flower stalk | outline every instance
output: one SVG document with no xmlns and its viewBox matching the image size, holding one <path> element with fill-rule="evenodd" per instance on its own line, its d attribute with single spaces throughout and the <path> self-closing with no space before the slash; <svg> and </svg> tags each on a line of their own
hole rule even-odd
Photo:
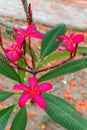
<svg viewBox="0 0 87 130">
<path fill-rule="evenodd" d="M 30 53 L 32 60 L 31 59 L 32 63 L 33 71 L 33 76 L 37 75 L 34 73 L 36 73 L 35 66 L 34 58 L 32 49 L 31 44 L 31 40 L 29 36 L 29 47 Z M 32 14 L 31 5 L 30 3 L 28 8 L 29 16 L 29 26 L 32 22 Z"/>
<path fill-rule="evenodd" d="M 75 57 L 77 50 L 78 44 L 76 44 L 75 47 L 75 51 L 70 53 L 70 57 L 67 59 L 56 65 L 43 69 L 36 71 L 36 74 L 42 72 L 46 71 L 57 68 L 57 67 L 61 66 L 61 65 L 66 63 L 73 59 Z M 74 54 L 73 55 L 73 53 L 74 53 Z"/>
<path fill-rule="evenodd" d="M 41 70 L 36 71 L 36 74 L 46 71 L 57 68 L 57 67 L 61 66 L 61 65 L 66 63 L 73 59 L 75 55 L 75 54 L 72 56 L 71 56 L 67 59 L 58 64 L 44 69 L 39 69 Z"/>
</svg>

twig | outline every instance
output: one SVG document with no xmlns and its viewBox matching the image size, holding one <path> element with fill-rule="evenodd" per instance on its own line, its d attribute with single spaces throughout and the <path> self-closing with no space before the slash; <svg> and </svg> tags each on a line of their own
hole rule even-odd
<svg viewBox="0 0 87 130">
<path fill-rule="evenodd" d="M 32 51 L 30 38 L 29 36 L 29 47 L 30 53 L 32 60 L 32 64 L 33 70 L 35 70 L 35 66 L 33 53 Z"/>
<path fill-rule="evenodd" d="M 34 76 L 36 75 L 35 65 L 34 58 L 32 50 L 30 36 L 29 39 L 29 45 L 30 53 L 32 60 L 31 59 L 32 63 L 32 64 Z M 32 15 L 31 4 L 29 4 L 28 10 L 30 18 L 29 16 L 29 24 L 33 23 L 32 22 Z"/>
<path fill-rule="evenodd" d="M 37 71 L 36 73 L 38 73 L 50 70 L 60 66 L 63 64 L 64 64 L 70 61 L 74 56 L 71 58 L 69 58 L 56 65 L 43 69 Z"/>
<path fill-rule="evenodd" d="M 30 20 L 29 22 L 29 16 L 28 9 L 28 5 L 27 0 L 21 0 L 23 5 L 24 10 L 26 15 L 26 19 L 29 25 Z"/>
<path fill-rule="evenodd" d="M 77 51 L 78 45 L 77 43 L 75 46 L 75 51 L 73 55 L 73 52 L 70 53 L 70 57 L 67 59 L 56 65 L 43 69 L 37 71 L 36 74 L 41 72 L 50 70 L 60 66 L 63 64 L 67 63 L 68 62 L 75 57 Z"/>
<path fill-rule="evenodd" d="M 23 48 L 24 52 L 24 61 L 27 67 L 31 70 L 33 69 L 28 65 L 28 64 L 26 60 L 26 55 L 25 57 L 26 53 L 26 40 L 24 40 L 23 46 L 24 44 Z"/>
<path fill-rule="evenodd" d="M 29 26 L 31 24 L 33 19 L 32 18 L 32 14 L 31 5 L 30 2 L 28 7 L 29 19 L 29 24 L 28 22 Z"/>
<path fill-rule="evenodd" d="M 76 53 L 75 52 L 73 56 L 72 57 L 72 53 L 71 53 L 69 58 L 56 65 L 43 69 L 37 71 L 36 74 L 42 72 L 50 70 L 60 66 L 63 64 L 67 63 L 68 62 L 75 57 Z"/>
<path fill-rule="evenodd" d="M 33 74 L 32 71 L 31 71 L 20 66 L 15 63 L 12 65 L 11 62 L 7 62 L 1 57 L 0 56 L 0 60 L 4 62 L 6 64 L 11 67 L 25 71 L 30 73 Z M 15 65 L 15 66 L 14 67 L 14 65 Z"/>
</svg>

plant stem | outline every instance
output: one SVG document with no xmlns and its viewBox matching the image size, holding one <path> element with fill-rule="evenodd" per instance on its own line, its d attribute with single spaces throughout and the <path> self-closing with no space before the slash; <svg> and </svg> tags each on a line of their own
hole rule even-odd
<svg viewBox="0 0 87 130">
<path fill-rule="evenodd" d="M 26 60 L 26 55 L 25 57 L 26 53 L 26 40 L 24 40 L 23 46 L 24 44 L 23 48 L 24 54 L 24 61 L 27 67 L 31 70 L 33 69 L 28 65 L 28 64 Z"/>
<path fill-rule="evenodd" d="M 35 70 L 35 66 L 33 53 L 31 46 L 30 36 L 29 38 L 29 45 L 30 53 L 32 60 L 32 64 L 33 70 Z"/>
<path fill-rule="evenodd" d="M 36 74 L 35 65 L 33 53 L 31 45 L 31 40 L 29 36 L 29 47 L 30 53 L 32 60 L 31 59 L 32 63 L 33 71 L 33 76 L 37 75 Z M 32 14 L 31 5 L 30 3 L 28 8 L 29 16 L 29 26 L 32 22 Z"/>
<path fill-rule="evenodd" d="M 30 2 L 28 7 L 29 19 L 29 26 L 32 22 L 32 14 L 31 5 Z"/>
<path fill-rule="evenodd" d="M 15 63 L 11 59 L 8 58 L 8 59 L 10 62 L 6 62 L 3 57 L 0 57 L 0 60 L 2 60 L 6 64 L 14 68 L 19 69 L 30 73 L 33 74 L 33 72 L 28 69 L 24 68 Z M 3 42 L 2 42 L 1 30 L 0 30 L 0 44 L 3 51 L 4 51 Z M 13 63 L 11 64 L 11 63 Z M 12 64 L 14 64 L 12 65 Z M 25 53 L 25 52 L 24 52 Z"/>
<path fill-rule="evenodd" d="M 33 72 L 29 70 L 22 67 L 15 63 L 13 64 L 11 64 L 11 62 L 7 62 L 1 57 L 0 56 L 0 60 L 4 62 L 6 64 L 11 67 L 25 71 L 30 73 L 33 74 Z M 14 62 L 12 62 L 12 63 L 13 63 Z"/>
<path fill-rule="evenodd" d="M 76 54 L 72 55 L 74 56 L 69 55 L 71 56 L 67 59 L 56 65 L 43 69 L 36 71 L 36 74 L 42 72 L 50 70 L 60 66 L 63 64 L 67 63 L 68 62 L 72 59 L 73 59 Z"/>
</svg>

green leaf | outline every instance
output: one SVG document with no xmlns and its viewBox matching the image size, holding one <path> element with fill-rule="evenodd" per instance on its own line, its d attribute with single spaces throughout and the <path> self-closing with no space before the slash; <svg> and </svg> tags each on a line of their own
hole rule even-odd
<svg viewBox="0 0 87 130">
<path fill-rule="evenodd" d="M 14 34 L 14 31 L 10 29 L 6 28 L 8 29 L 5 29 L 6 34 L 8 34 L 9 37 L 11 33 L 14 39 L 15 40 L 16 40 L 17 34 Z M 4 34 L 6 38 L 8 36 L 6 35 Z"/>
<path fill-rule="evenodd" d="M 10 35 L 11 34 L 13 33 L 13 30 L 9 29 L 5 29 L 6 33 Z"/>
<path fill-rule="evenodd" d="M 21 80 L 21 83 L 24 83 L 25 73 L 26 72 L 22 70 L 18 70 L 18 74 Z M 18 65 L 23 66 L 21 67 L 26 68 L 26 66 L 24 62 L 24 59 L 21 58 L 18 62 Z"/>
<path fill-rule="evenodd" d="M 4 56 L 1 52 L 0 55 L 4 60 L 8 62 L 8 60 L 5 55 Z"/>
<path fill-rule="evenodd" d="M 8 98 L 13 95 L 14 95 L 14 92 L 12 92 L 0 91 L 0 102 Z"/>
<path fill-rule="evenodd" d="M 11 113 L 13 110 L 15 106 L 16 105 L 13 105 L 9 107 L 2 110 L 0 110 L 0 130 L 5 130 L 6 125 L 11 114 Z"/>
<path fill-rule="evenodd" d="M 48 57 L 42 60 L 40 59 L 36 66 L 36 69 L 38 69 L 43 65 L 48 63 L 59 58 L 62 58 L 70 55 L 70 53 L 65 50 L 61 53 L 59 52 L 58 51 L 50 55 L 48 55 Z M 87 47 L 79 46 L 77 52 L 78 53 L 80 53 L 87 52 Z"/>
<path fill-rule="evenodd" d="M 58 45 L 62 40 L 60 39 L 57 43 L 56 38 L 56 36 L 60 35 L 64 35 L 66 31 L 66 27 L 65 24 L 59 24 L 52 29 L 47 32 L 44 37 L 44 40 L 42 40 L 41 45 L 41 59 L 46 56 L 50 54 L 52 52 L 57 49 Z"/>
<path fill-rule="evenodd" d="M 39 78 L 39 82 L 52 79 L 53 78 L 55 78 L 62 75 L 73 73 L 78 71 L 87 67 L 87 58 L 83 58 L 78 60 L 73 60 L 60 66 L 53 70 L 46 73 L 46 74 Z"/>
<path fill-rule="evenodd" d="M 81 116 L 81 115 L 76 112 L 76 110 L 63 99 L 59 97 L 55 96 L 51 94 L 44 93 L 43 95 L 46 101 L 47 107 L 45 111 L 46 111 L 46 112 L 49 116 L 50 117 L 56 122 L 61 125 L 65 128 L 69 130 L 87 130 L 87 120 Z"/>
<path fill-rule="evenodd" d="M 11 127 L 10 130 L 25 130 L 26 126 L 27 119 L 26 112 L 26 107 L 25 106 L 20 110 L 19 111 L 16 115 L 14 119 Z"/>
<path fill-rule="evenodd" d="M 81 46 L 79 46 L 77 50 L 77 53 L 87 52 L 87 47 Z"/>
<path fill-rule="evenodd" d="M 7 77 L 16 81 L 20 82 L 20 79 L 17 74 L 14 68 L 11 67 L 6 64 L 2 61 L 0 59 L 0 74 L 1 74 Z"/>
</svg>

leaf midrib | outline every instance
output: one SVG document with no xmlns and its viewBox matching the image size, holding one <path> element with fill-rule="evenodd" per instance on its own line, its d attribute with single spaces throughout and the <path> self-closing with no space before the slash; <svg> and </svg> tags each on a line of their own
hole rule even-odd
<svg viewBox="0 0 87 130">
<path fill-rule="evenodd" d="M 39 78 L 42 79 L 40 82 L 43 81 L 43 78 L 45 76 L 45 79 L 46 77 L 49 77 L 49 74 L 51 74 L 52 73 L 52 75 L 57 75 L 57 77 L 60 76 L 61 74 L 57 75 L 58 73 L 61 73 L 61 71 L 64 71 L 65 68 L 63 68 L 61 69 L 62 66 L 61 66 L 45 74 L 46 74 Z M 68 70 L 71 70 L 73 68 L 73 66 L 75 67 L 77 67 L 79 64 L 80 66 L 83 65 L 85 60 L 87 60 L 87 58 L 84 59 L 81 63 L 79 60 L 78 64 L 69 67 Z M 82 68 L 83 69 L 83 68 L 86 68 L 86 64 L 87 64 L 87 62 L 86 62 L 85 66 Z M 68 72 L 64 74 L 61 75 L 65 75 L 65 74 L 68 74 Z M 77 72 L 77 71 L 74 71 L 72 73 Z M 64 67 L 66 67 L 65 65 Z M 59 70 L 60 68 L 61 70 Z M 55 72 L 53 73 L 53 71 Z M 71 72 L 69 72 L 70 74 Z M 49 78 L 47 79 L 48 80 Z M 81 69 L 80 69 L 81 70 Z M 59 70 L 59 71 L 58 70 Z M 78 71 L 79 71 L 79 70 Z M 55 78 L 55 77 L 54 77 Z"/>
<path fill-rule="evenodd" d="M 76 124 L 80 124 L 78 125 L 81 126 L 82 128 L 86 128 L 84 127 L 78 122 L 77 122 L 78 121 L 73 118 L 70 118 L 78 123 Z M 70 116 L 69 115 L 64 112 L 65 111 L 61 109 L 58 107 L 58 110 L 59 108 L 61 112 L 62 111 L 64 113 L 66 114 L 64 115 L 67 115 L 68 117 L 72 117 Z M 53 105 L 53 103 L 46 99 L 50 104 L 51 104 L 57 108 L 57 107 L 55 104 Z M 73 111 L 73 110 L 72 109 L 72 111 Z"/>
<path fill-rule="evenodd" d="M 20 127 L 21 125 L 21 119 L 18 124 L 19 124 L 18 127 L 16 128 L 16 130 L 19 130 Z M 23 115 L 22 114 L 20 114 L 21 116 L 20 116 L 20 120 L 22 116 L 25 117 L 23 116 L 25 112 L 26 113 L 26 111 L 23 110 L 22 112 L 24 112 Z M 15 127 L 12 127 L 15 128 Z M 21 112 L 20 113 L 21 113 Z"/>
<path fill-rule="evenodd" d="M 49 43 L 53 41 L 54 37 L 57 38 L 55 36 L 60 29 L 59 27 L 59 30 L 57 30 L 53 37 L 51 37 L 53 38 L 49 40 Z M 48 43 L 48 45 L 44 51 L 43 55 L 40 57 L 43 58 L 45 53 L 49 48 L 50 43 L 49 45 Z M 56 42 L 56 39 L 55 40 Z"/>
<path fill-rule="evenodd" d="M 0 118 L 0 123 L 1 121 L 6 115 L 12 111 L 13 107 L 8 111 Z"/>
<path fill-rule="evenodd" d="M 81 62 L 78 62 L 78 64 L 71 66 L 70 66 L 68 70 L 70 70 L 74 67 L 73 66 L 75 67 L 79 65 L 83 65 L 85 63 Z M 57 68 L 55 69 L 56 71 L 57 69 Z M 64 69 L 65 68 L 61 69 L 64 70 Z M 62 67 L 61 65 L 60 67 Z M 85 60 L 85 59 L 84 58 L 84 60 Z M 87 63 L 86 62 L 86 64 L 87 64 Z M 58 69 L 59 69 L 60 68 L 58 68 Z"/>
<path fill-rule="evenodd" d="M 3 97 L 1 98 L 6 97 L 9 98 L 9 96 L 11 96 L 15 93 L 8 93 L 10 94 L 6 93 L 5 92 L 6 95 L 5 96 L 2 94 L 0 94 L 0 98 Z M 1 100 L 0 99 L 0 101 L 1 101 Z M 8 96 L 8 97 L 7 97 L 7 96 Z"/>
<path fill-rule="evenodd" d="M 13 80 L 20 81 L 20 79 L 17 74 L 15 70 L 11 67 L 7 65 L 2 61 L 0 59 L 1 64 L 0 65 L 1 66 L 0 69 L 0 73 L 4 75 L 6 75 L 6 73 L 7 72 L 8 73 L 9 70 L 11 72 L 13 76 L 12 77 Z M 2 69 L 4 70 L 2 73 Z M 6 66 L 6 70 L 5 67 L 4 66 Z M 5 73 L 4 71 L 5 71 L 6 71 Z M 13 73 L 14 73 L 14 74 L 13 75 Z M 6 77 L 7 77 L 8 76 L 6 76 Z M 9 76 L 9 78 L 10 78 L 10 77 Z"/>
</svg>

